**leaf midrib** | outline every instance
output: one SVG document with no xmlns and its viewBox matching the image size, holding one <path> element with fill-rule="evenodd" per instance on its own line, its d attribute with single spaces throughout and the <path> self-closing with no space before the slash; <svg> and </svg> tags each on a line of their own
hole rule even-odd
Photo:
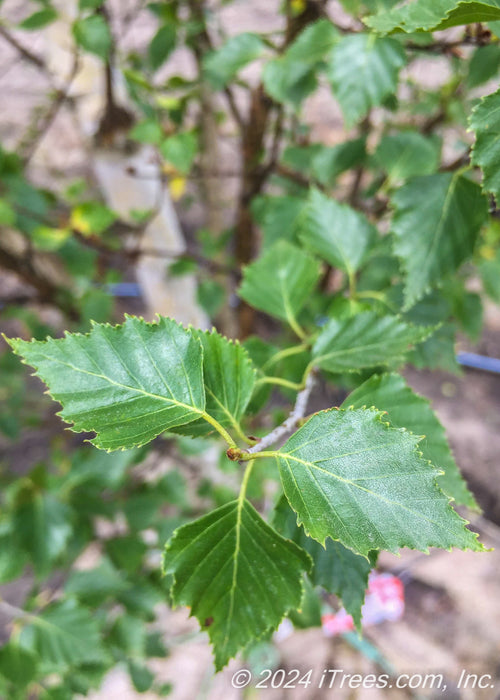
<svg viewBox="0 0 500 700">
<path fill-rule="evenodd" d="M 123 389 L 143 395 L 147 397 L 160 400 L 181 407 L 189 409 L 189 410 L 202 416 L 206 414 L 204 410 L 192 405 L 180 401 L 172 397 L 173 398 L 152 393 L 144 389 L 127 385 L 116 381 L 109 377 L 103 374 L 89 371 L 75 366 L 58 358 L 51 357 L 41 353 L 41 357 L 42 357 L 52 363 L 57 363 L 67 367 L 72 370 L 78 373 L 103 379 L 109 383 Z"/>
<path fill-rule="evenodd" d="M 295 461 L 310 469 L 314 469 L 323 473 L 329 477 L 365 492 L 371 496 L 387 503 L 393 506 L 396 506 L 432 524 L 453 534 L 454 532 L 441 523 L 437 522 L 420 512 L 412 509 L 402 503 L 391 500 L 369 489 L 359 485 L 352 481 L 339 476 L 339 475 L 317 466 L 316 463 L 310 462 L 294 456 L 290 453 L 277 453 L 277 459 L 281 457 Z M 388 445 L 382 445 L 369 448 L 355 452 L 335 456 L 335 458 L 368 451 L 382 447 L 386 447 Z M 444 498 L 440 500 L 447 500 L 443 493 Z M 431 500 L 437 500 L 439 499 L 428 499 Z"/>
</svg>

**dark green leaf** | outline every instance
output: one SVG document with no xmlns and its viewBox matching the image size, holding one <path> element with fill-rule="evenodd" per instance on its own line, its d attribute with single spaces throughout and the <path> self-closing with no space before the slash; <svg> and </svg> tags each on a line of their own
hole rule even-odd
<svg viewBox="0 0 500 700">
<path fill-rule="evenodd" d="M 352 615 L 355 624 L 359 629 L 361 622 L 361 609 L 364 601 L 366 589 L 368 585 L 368 577 L 373 564 L 364 557 L 351 551 L 340 543 L 327 538 L 324 547 L 316 541 L 306 535 L 303 528 L 298 526 L 296 515 L 283 496 L 278 503 L 274 522 L 282 534 L 292 540 L 309 553 L 313 561 L 313 567 L 310 578 L 314 585 L 321 586 L 327 591 L 336 595 L 340 598 L 347 612 Z"/>
<path fill-rule="evenodd" d="M 310 567 L 309 556 L 293 543 L 283 538 L 265 523 L 249 502 L 240 499 L 224 506 L 194 522 L 184 526 L 176 531 L 165 549 L 164 572 L 174 576 L 172 593 L 174 604 L 190 606 L 192 615 L 196 616 L 202 628 L 207 631 L 214 648 L 216 670 L 220 670 L 238 652 L 276 628 L 288 611 L 299 607 L 303 592 L 302 573 Z"/>
<path fill-rule="evenodd" d="M 37 570 L 44 574 L 48 573 L 49 567 L 64 551 L 73 530 L 71 522 L 72 514 L 69 508 L 55 498 L 52 494 L 26 490 L 22 492 L 14 512 L 14 520 L 16 531 L 16 538 L 29 555 Z"/>
<path fill-rule="evenodd" d="M 25 688 L 36 677 L 38 660 L 35 654 L 28 650 L 20 646 L 11 640 L 4 646 L 0 648 L 0 675 L 7 679 L 15 685 L 16 689 Z"/>
<path fill-rule="evenodd" d="M 140 693 L 148 691 L 152 685 L 155 677 L 153 673 L 145 666 L 136 662 L 135 660 L 129 659 L 127 662 L 128 669 L 134 688 Z"/>
<path fill-rule="evenodd" d="M 467 78 L 467 85 L 471 88 L 476 87 L 485 83 L 496 76 L 500 68 L 500 46 L 497 44 L 491 44 L 484 46 L 479 46 L 475 51 L 469 65 L 469 72 Z"/>
<path fill-rule="evenodd" d="M 176 27 L 172 24 L 165 24 L 160 27 L 152 39 L 148 47 L 149 60 L 152 67 L 155 70 L 161 67 L 174 49 L 176 44 Z"/>
<path fill-rule="evenodd" d="M 54 8 L 47 7 L 47 8 L 35 12 L 21 22 L 19 26 L 21 29 L 28 30 L 35 30 L 40 29 L 55 21 L 58 15 Z"/>
<path fill-rule="evenodd" d="M 442 173 L 426 176 L 416 177 L 395 192 L 392 201 L 395 211 L 392 224 L 394 236 L 394 251 L 399 258 L 406 273 L 405 294 L 405 309 L 409 308 L 425 294 L 431 287 L 439 285 L 443 277 L 456 271 L 472 253 L 477 235 L 487 216 L 487 201 L 477 184 L 457 173 Z"/>
</svg>

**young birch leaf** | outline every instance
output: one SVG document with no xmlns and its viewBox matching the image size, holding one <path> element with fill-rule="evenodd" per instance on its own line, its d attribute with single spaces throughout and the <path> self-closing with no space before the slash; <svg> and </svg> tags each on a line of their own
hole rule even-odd
<svg viewBox="0 0 500 700">
<path fill-rule="evenodd" d="M 383 421 L 383 414 L 373 409 L 349 410 L 330 409 L 316 414 L 288 440 L 276 455 L 285 494 L 307 534 L 323 544 L 327 536 L 367 558 L 371 550 L 380 549 L 396 553 L 402 546 L 427 552 L 429 547 L 470 549 L 479 551 L 483 549 L 475 534 L 465 528 L 466 522 L 452 509 L 448 497 L 436 485 L 437 470 L 415 450 L 420 438 L 402 429 L 393 428 Z"/>
<path fill-rule="evenodd" d="M 240 69 L 260 56 L 264 49 L 264 44 L 258 35 L 250 33 L 243 33 L 232 37 L 220 48 L 207 54 L 203 60 L 203 66 L 206 77 L 215 89 L 221 89 L 234 78 Z"/>
<path fill-rule="evenodd" d="M 64 406 L 59 415 L 77 432 L 97 432 L 97 437 L 91 442 L 98 447 L 106 450 L 125 449 L 145 444 L 164 431 L 197 419 L 204 413 L 205 399 L 202 368 L 203 350 L 199 340 L 172 319 L 160 318 L 157 324 L 128 316 L 122 325 L 115 326 L 95 324 L 89 334 L 67 334 L 63 339 L 27 342 L 19 339 L 8 340 L 14 351 L 37 370 L 37 375 L 46 383 L 53 398 Z"/>
<path fill-rule="evenodd" d="M 376 236 L 376 230 L 363 214 L 357 212 L 347 205 L 339 203 L 317 190 L 313 189 L 310 194 L 308 203 L 305 208 L 300 220 L 300 238 L 303 243 L 328 263 L 345 271 L 351 278 L 361 265 L 369 249 L 375 240 Z"/>
<path fill-rule="evenodd" d="M 379 33 L 387 33 L 395 31 L 403 31 L 409 33 L 423 30 L 428 31 L 441 30 L 453 26 L 500 20 L 500 0 L 415 0 L 402 6 L 389 10 L 384 10 L 375 15 L 364 19 L 364 23 Z"/>
<path fill-rule="evenodd" d="M 243 269 L 243 281 L 238 291 L 239 296 L 254 307 L 286 322 L 293 328 L 296 324 L 297 315 L 304 305 L 319 279 L 320 271 L 320 265 L 314 258 L 295 246 L 285 241 L 280 241 L 271 247 L 258 259 Z"/>
<path fill-rule="evenodd" d="M 401 44 L 392 39 L 376 37 L 366 32 L 343 37 L 331 52 L 327 74 L 340 105 L 347 125 L 351 126 L 364 117 L 372 107 L 380 105 L 385 99 L 396 91 L 399 71 L 406 62 L 405 52 Z"/>
<path fill-rule="evenodd" d="M 455 272 L 472 253 L 479 231 L 487 216 L 487 200 L 482 194 L 479 185 L 456 173 L 440 173 L 432 175 L 416 177 L 396 191 L 391 201 L 395 209 L 392 226 L 395 253 L 400 259 L 406 273 L 405 296 L 405 310 L 409 308 L 423 296 L 432 287 L 438 285 L 442 277 Z"/>
<path fill-rule="evenodd" d="M 313 567 L 309 577 L 315 586 L 320 586 L 339 597 L 347 612 L 352 615 L 355 625 L 359 630 L 361 622 L 361 609 L 363 604 L 368 583 L 368 576 L 376 561 L 376 552 L 370 553 L 370 561 L 340 544 L 327 537 L 324 548 L 316 541 L 306 535 L 303 528 L 298 526 L 296 515 L 289 505 L 285 497 L 282 497 L 276 506 L 274 520 L 274 524 L 283 535 L 295 542 L 311 556 L 313 563 Z"/>
<path fill-rule="evenodd" d="M 371 310 L 346 319 L 333 319 L 328 322 L 314 344 L 312 352 L 314 365 L 331 372 L 355 371 L 369 367 L 400 363 L 412 345 L 423 341 L 429 334 L 432 329 L 409 325 L 395 316 L 380 317 Z"/>
<path fill-rule="evenodd" d="M 483 190 L 493 194 L 497 202 L 500 202 L 500 89 L 498 91 L 482 99 L 473 111 L 469 121 L 470 128 L 474 131 L 476 139 L 472 152 L 472 163 L 480 167 L 483 173 Z"/>
<path fill-rule="evenodd" d="M 236 341 L 232 341 L 222 336 L 215 331 L 207 332 L 192 329 L 191 334 L 199 339 L 203 347 L 203 370 L 206 398 L 206 411 L 227 429 L 235 428 L 238 430 L 240 421 L 244 414 L 252 395 L 256 380 L 256 370 L 245 348 Z M 195 436 L 207 435 L 214 428 L 203 419 L 199 419 L 175 430 L 180 433 Z"/>
<path fill-rule="evenodd" d="M 311 563 L 308 555 L 296 545 L 282 537 L 264 521 L 248 501 L 241 499 L 230 503 L 189 524 L 178 529 L 167 544 L 164 561 L 164 573 L 173 575 L 172 597 L 175 605 L 188 605 L 203 629 L 207 631 L 214 649 L 216 671 L 220 670 L 228 661 L 249 644 L 276 629 L 287 612 L 300 607 L 303 591 L 303 573 L 310 568 Z"/>
<path fill-rule="evenodd" d="M 351 393 L 342 404 L 343 408 L 353 407 L 357 409 L 371 406 L 387 412 L 389 421 L 394 427 L 407 429 L 415 434 L 424 436 L 419 445 L 422 456 L 444 472 L 436 478 L 438 486 L 459 504 L 477 509 L 477 504 L 460 473 L 449 446 L 444 429 L 430 405 L 427 399 L 415 393 L 399 374 L 385 374 L 383 375 L 374 375 Z"/>
</svg>

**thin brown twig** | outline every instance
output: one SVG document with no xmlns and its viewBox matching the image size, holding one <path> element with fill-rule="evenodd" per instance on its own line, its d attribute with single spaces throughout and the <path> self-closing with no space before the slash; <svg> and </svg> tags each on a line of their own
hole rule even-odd
<svg viewBox="0 0 500 700">
<path fill-rule="evenodd" d="M 79 57 L 78 50 L 75 49 L 72 66 L 68 76 L 63 87 L 56 90 L 49 108 L 46 113 L 41 125 L 37 126 L 34 136 L 28 145 L 24 147 L 23 159 L 26 165 L 31 160 L 40 143 L 52 125 L 59 111 L 68 98 L 71 87 L 79 68 Z"/>
<path fill-rule="evenodd" d="M 31 63 L 50 77 L 50 73 L 44 60 L 39 56 L 24 46 L 8 31 L 4 25 L 0 24 L 0 36 L 4 38 L 20 55 L 22 57 Z"/>
</svg>

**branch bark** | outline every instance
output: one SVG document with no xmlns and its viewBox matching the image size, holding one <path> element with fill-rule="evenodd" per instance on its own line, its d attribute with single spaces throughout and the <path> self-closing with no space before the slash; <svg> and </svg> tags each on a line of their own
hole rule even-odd
<svg viewBox="0 0 500 700">
<path fill-rule="evenodd" d="M 313 369 L 308 375 L 306 380 L 304 389 L 298 393 L 294 408 L 286 420 L 281 425 L 276 427 L 274 430 L 264 437 L 255 445 L 245 451 L 249 454 L 255 454 L 261 452 L 271 445 L 275 443 L 287 434 L 293 431 L 297 426 L 299 422 L 306 414 L 308 402 L 312 391 L 316 383 L 316 371 Z"/>
</svg>

